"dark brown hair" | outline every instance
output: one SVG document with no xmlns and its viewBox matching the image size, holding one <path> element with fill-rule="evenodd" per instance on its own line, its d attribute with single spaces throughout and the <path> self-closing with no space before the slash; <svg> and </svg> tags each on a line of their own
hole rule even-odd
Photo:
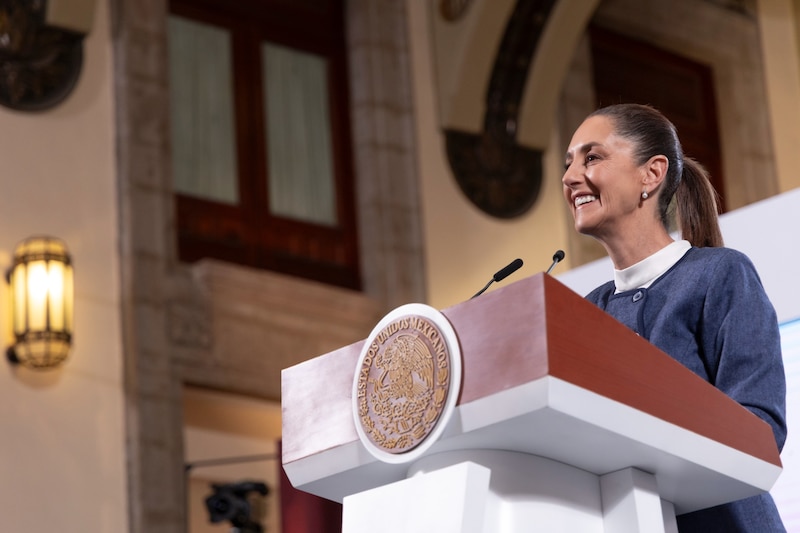
<svg viewBox="0 0 800 533">
<path fill-rule="evenodd" d="M 658 198 L 658 210 L 661 221 L 668 230 L 672 213 L 671 205 L 675 208 L 678 225 L 684 238 L 696 247 L 715 247 L 724 246 L 718 220 L 717 194 L 709 180 L 707 171 L 695 160 L 684 156 L 675 126 L 661 113 L 653 107 L 639 104 L 617 104 L 598 109 L 589 116 L 607 116 L 612 122 L 616 134 L 631 141 L 635 145 L 634 154 L 637 164 L 641 165 L 655 155 L 664 155 L 669 160 L 667 174 L 661 186 L 662 190 Z"/>
</svg>

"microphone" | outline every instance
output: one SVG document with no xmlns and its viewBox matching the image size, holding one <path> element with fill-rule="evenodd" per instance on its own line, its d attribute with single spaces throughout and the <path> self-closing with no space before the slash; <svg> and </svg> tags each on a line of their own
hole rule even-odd
<svg viewBox="0 0 800 533">
<path fill-rule="evenodd" d="M 471 297 L 473 298 L 477 297 L 487 290 L 492 283 L 501 281 L 516 271 L 523 266 L 523 261 L 518 258 L 494 274 L 493 278 L 479 291 Z"/>
<path fill-rule="evenodd" d="M 553 256 L 553 262 L 547 270 L 545 274 L 549 274 L 552 270 L 558 263 L 564 259 L 565 255 L 565 254 L 563 250 L 558 250 Z"/>
</svg>

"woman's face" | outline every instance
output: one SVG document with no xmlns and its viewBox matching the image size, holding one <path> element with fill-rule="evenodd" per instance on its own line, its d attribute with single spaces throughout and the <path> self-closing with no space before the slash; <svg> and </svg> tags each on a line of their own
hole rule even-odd
<svg viewBox="0 0 800 533">
<path fill-rule="evenodd" d="M 636 215 L 639 211 L 645 174 L 644 166 L 637 166 L 633 158 L 633 145 L 630 141 L 615 134 L 611 120 L 603 116 L 593 116 L 584 121 L 573 135 L 565 160 L 565 172 L 562 179 L 564 195 L 574 217 L 575 227 L 578 232 L 596 237 L 601 240 L 618 235 L 626 230 L 636 231 Z"/>
</svg>

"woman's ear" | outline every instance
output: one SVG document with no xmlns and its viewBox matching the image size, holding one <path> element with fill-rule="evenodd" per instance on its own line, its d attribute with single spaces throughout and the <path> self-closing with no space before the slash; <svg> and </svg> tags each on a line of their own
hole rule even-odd
<svg viewBox="0 0 800 533">
<path fill-rule="evenodd" d="M 662 183 L 666 176 L 668 170 L 669 162 L 666 156 L 662 155 L 657 155 L 650 158 L 645 164 L 645 174 L 643 180 L 643 185 L 652 190 L 658 187 Z"/>
</svg>

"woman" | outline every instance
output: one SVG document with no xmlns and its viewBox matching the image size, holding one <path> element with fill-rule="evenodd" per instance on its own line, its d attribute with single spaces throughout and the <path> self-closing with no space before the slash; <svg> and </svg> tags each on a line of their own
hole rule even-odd
<svg viewBox="0 0 800 533">
<path fill-rule="evenodd" d="M 562 180 L 564 193 L 573 215 L 577 231 L 595 237 L 603 244 L 614 265 L 614 280 L 594 289 L 587 298 L 770 424 L 780 450 L 786 438 L 785 409 L 785 381 L 776 314 L 749 259 L 737 251 L 724 248 L 717 218 L 716 195 L 702 166 L 683 155 L 675 128 L 662 114 L 647 105 L 623 104 L 602 108 L 590 115 L 575 132 L 566 155 L 566 169 Z M 773 532 L 785 530 L 770 494 L 761 495 L 677 517 L 679 532 Z M 684 240 L 673 241 L 668 228 L 675 217 Z"/>
</svg>

